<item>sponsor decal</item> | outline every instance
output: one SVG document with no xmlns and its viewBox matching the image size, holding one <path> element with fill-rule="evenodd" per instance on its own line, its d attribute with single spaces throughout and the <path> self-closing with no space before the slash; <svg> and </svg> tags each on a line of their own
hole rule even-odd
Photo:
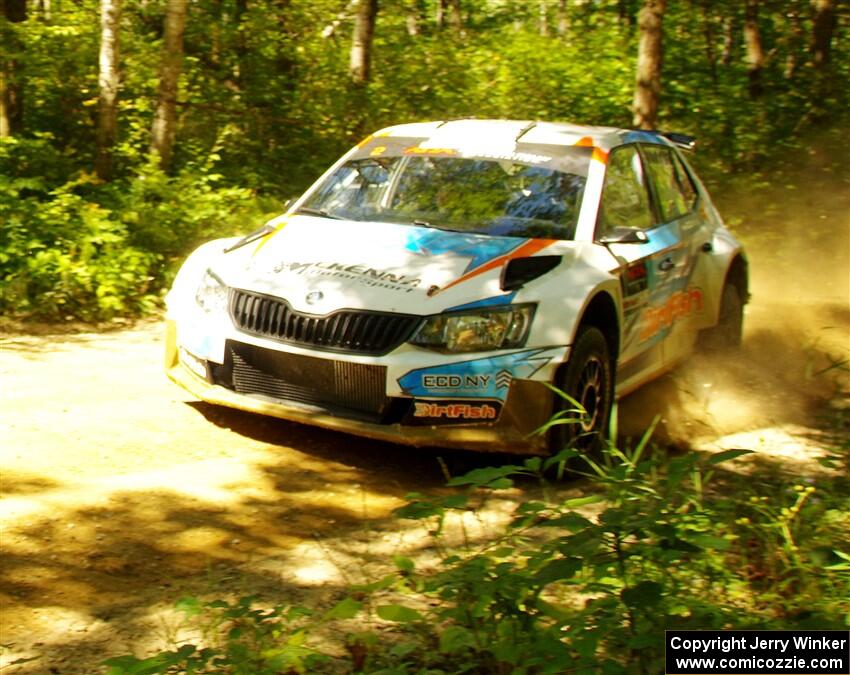
<svg viewBox="0 0 850 675">
<path fill-rule="evenodd" d="M 398 378 L 398 383 L 405 394 L 415 397 L 441 397 L 481 399 L 485 398 L 498 401 L 506 400 L 513 377 L 528 379 L 553 359 L 562 350 L 554 349 L 531 349 L 495 357 L 472 360 L 413 370 Z"/>
<path fill-rule="evenodd" d="M 456 389 L 460 388 L 473 389 L 487 388 L 490 381 L 490 375 L 468 375 L 464 376 L 458 375 L 429 374 L 422 376 L 422 387 L 429 389 Z"/>
<path fill-rule="evenodd" d="M 674 292 L 662 306 L 650 306 L 645 312 L 645 321 L 640 334 L 640 341 L 645 341 L 654 337 L 662 331 L 671 327 L 675 322 L 701 311 L 703 307 L 703 294 L 700 288 L 691 288 Z"/>
<path fill-rule="evenodd" d="M 459 401 L 428 401 L 416 400 L 412 411 L 406 420 L 406 424 L 455 424 L 471 422 L 492 422 L 498 419 L 501 409 L 501 403 L 494 401 L 479 402 Z"/>
<path fill-rule="evenodd" d="M 365 264 L 349 264 L 333 262 L 291 262 L 281 261 L 272 268 L 273 273 L 289 273 L 301 275 L 338 278 L 353 281 L 369 287 L 382 288 L 409 293 L 421 284 L 421 279 L 407 275 L 400 271 L 375 269 Z"/>
<path fill-rule="evenodd" d="M 426 148 L 417 146 L 404 149 L 404 155 L 457 155 L 458 153 L 457 149 L 445 148 Z"/>
</svg>

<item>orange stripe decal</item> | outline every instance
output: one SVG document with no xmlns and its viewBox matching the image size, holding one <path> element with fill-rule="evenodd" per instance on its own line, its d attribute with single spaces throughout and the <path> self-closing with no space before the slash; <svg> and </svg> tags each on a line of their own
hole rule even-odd
<svg viewBox="0 0 850 675">
<path fill-rule="evenodd" d="M 608 156 L 608 152 L 598 147 L 594 147 L 592 155 L 592 159 L 604 164 L 607 164 Z"/>
<path fill-rule="evenodd" d="M 454 286 L 494 269 L 498 268 L 504 264 L 516 258 L 529 257 L 543 249 L 558 241 L 559 240 L 539 239 L 533 239 L 525 242 L 506 254 L 493 259 L 485 263 L 463 275 L 459 278 L 443 287 L 440 292 L 444 291 Z"/>
<path fill-rule="evenodd" d="M 589 136 L 584 136 L 577 141 L 574 145 L 580 147 L 593 147 L 593 139 Z"/>
</svg>

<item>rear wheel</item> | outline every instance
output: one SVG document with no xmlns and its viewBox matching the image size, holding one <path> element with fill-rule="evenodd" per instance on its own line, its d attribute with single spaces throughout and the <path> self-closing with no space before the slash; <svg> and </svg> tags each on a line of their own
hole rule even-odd
<svg viewBox="0 0 850 675">
<path fill-rule="evenodd" d="M 581 328 L 573 345 L 571 356 L 565 368 L 560 371 L 555 383 L 556 387 L 573 399 L 578 406 L 569 400 L 557 396 L 555 412 L 561 414 L 561 418 L 571 421 L 553 426 L 550 435 L 550 448 L 554 454 L 568 447 L 593 455 L 598 455 L 606 436 L 613 398 L 613 367 L 609 347 L 603 333 L 596 327 L 586 326 Z M 584 463 L 578 462 L 577 469 Z"/>
<path fill-rule="evenodd" d="M 737 349 L 741 345 L 743 324 L 743 301 L 740 290 L 735 284 L 727 282 L 723 289 L 717 325 L 704 331 L 700 337 L 700 345 L 710 351 L 724 351 Z"/>
</svg>

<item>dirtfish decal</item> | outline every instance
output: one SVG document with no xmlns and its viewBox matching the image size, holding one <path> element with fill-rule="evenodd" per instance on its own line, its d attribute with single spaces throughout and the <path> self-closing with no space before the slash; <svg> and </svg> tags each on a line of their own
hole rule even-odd
<svg viewBox="0 0 850 675">
<path fill-rule="evenodd" d="M 370 267 L 364 264 L 348 264 L 332 262 L 279 262 L 271 270 L 276 273 L 291 273 L 302 275 L 347 279 L 367 286 L 409 292 L 421 284 L 421 278 L 406 275 L 397 271 L 381 270 Z"/>
<path fill-rule="evenodd" d="M 500 415 L 502 404 L 497 401 L 473 402 L 461 400 L 457 401 L 428 401 L 416 400 L 411 411 L 402 423 L 408 425 L 440 425 L 463 424 L 470 422 L 495 422 Z"/>
</svg>

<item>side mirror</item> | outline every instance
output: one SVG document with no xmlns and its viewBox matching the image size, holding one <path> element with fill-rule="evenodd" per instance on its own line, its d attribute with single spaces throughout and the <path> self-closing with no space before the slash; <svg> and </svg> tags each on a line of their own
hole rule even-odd
<svg viewBox="0 0 850 675">
<path fill-rule="evenodd" d="M 598 242 L 604 245 L 615 244 L 644 244 L 649 242 L 649 236 L 645 231 L 621 226 L 616 226 L 607 235 L 599 239 Z"/>
</svg>

